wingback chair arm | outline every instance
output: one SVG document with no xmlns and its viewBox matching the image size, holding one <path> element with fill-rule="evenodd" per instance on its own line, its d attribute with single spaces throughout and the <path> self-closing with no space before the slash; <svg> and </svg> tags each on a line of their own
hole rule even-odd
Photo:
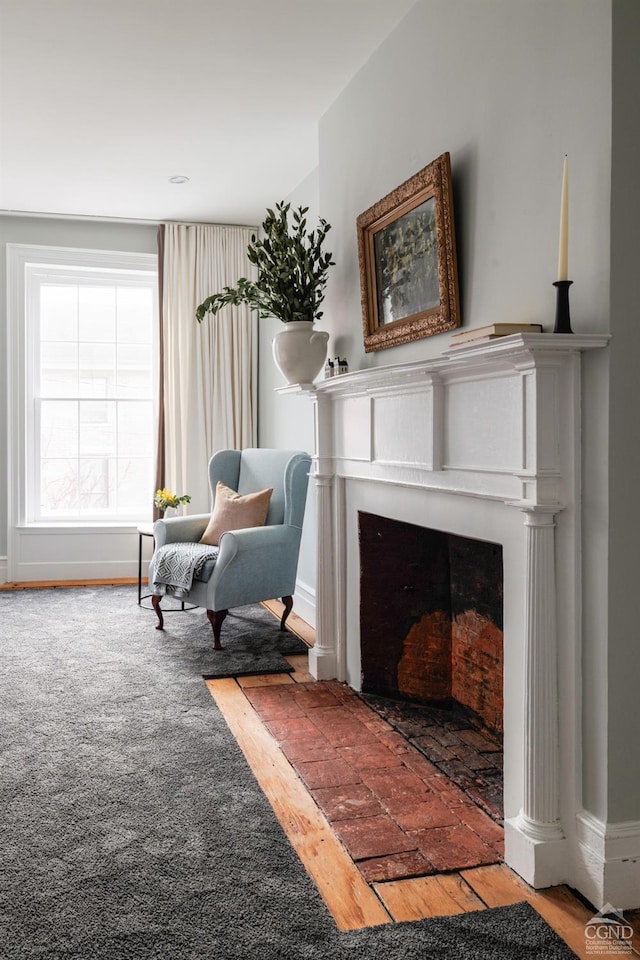
<svg viewBox="0 0 640 960">
<path fill-rule="evenodd" d="M 169 543 L 182 542 L 198 542 L 203 534 L 210 518 L 210 514 L 203 514 L 199 515 L 181 516 L 158 520 L 154 523 L 153 530 L 156 549 Z"/>
<path fill-rule="evenodd" d="M 248 528 L 224 533 L 219 542 L 219 552 L 216 568 L 221 574 L 228 564 L 238 557 L 242 555 L 244 562 L 255 558 L 256 562 L 262 569 L 264 562 L 275 561 L 283 551 L 290 551 L 300 538 L 300 532 L 298 528 L 283 523 L 278 525 Z"/>
<path fill-rule="evenodd" d="M 269 526 L 227 532 L 220 537 L 218 558 L 208 585 L 208 593 L 212 599 L 214 609 L 228 608 L 263 599 L 270 599 L 294 592 L 301 530 L 285 523 Z"/>
</svg>

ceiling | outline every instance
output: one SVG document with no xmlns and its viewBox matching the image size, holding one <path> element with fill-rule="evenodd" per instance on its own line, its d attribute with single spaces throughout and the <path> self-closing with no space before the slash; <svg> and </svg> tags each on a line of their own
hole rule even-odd
<svg viewBox="0 0 640 960">
<path fill-rule="evenodd" d="M 318 164 L 317 121 L 416 0 L 0 0 L 0 210 L 40 214 L 254 224 L 261 220 L 265 207 L 290 194 Z M 170 176 L 188 176 L 188 183 L 171 184 Z"/>
</svg>

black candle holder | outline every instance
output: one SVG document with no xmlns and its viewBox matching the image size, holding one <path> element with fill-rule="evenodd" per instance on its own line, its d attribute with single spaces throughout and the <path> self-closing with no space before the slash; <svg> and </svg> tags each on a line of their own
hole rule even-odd
<svg viewBox="0 0 640 960">
<path fill-rule="evenodd" d="M 556 311 L 554 333 L 572 334 L 570 319 L 569 300 L 569 288 L 573 282 L 569 280 L 559 280 L 553 283 L 557 290 Z"/>
</svg>

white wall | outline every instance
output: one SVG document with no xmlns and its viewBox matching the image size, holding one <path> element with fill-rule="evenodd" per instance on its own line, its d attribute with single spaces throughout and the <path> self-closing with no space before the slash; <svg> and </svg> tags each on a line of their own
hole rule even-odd
<svg viewBox="0 0 640 960">
<path fill-rule="evenodd" d="M 156 226 L 105 222 L 0 215 L 0 289 L 6 290 L 6 243 L 40 244 L 69 247 L 150 253 L 156 253 Z M 0 301 L 0 352 L 3 368 L 0 398 L 0 463 L 7 466 L 0 471 L 0 582 L 7 579 L 7 473 L 17 468 L 11 461 L 7 435 L 7 401 L 4 365 L 7 354 L 7 330 L 6 297 Z M 86 562 L 88 544 L 90 556 L 95 556 L 95 540 L 82 536 L 74 538 L 49 536 L 46 555 L 41 558 L 48 563 L 66 565 L 70 579 L 81 575 L 77 571 L 78 566 L 88 577 Z M 138 539 L 135 529 L 128 532 L 104 533 L 104 559 L 115 576 L 134 576 L 137 572 Z M 102 571 L 95 576 L 104 576 Z M 36 571 L 34 578 L 39 578 Z"/>
<path fill-rule="evenodd" d="M 319 209 L 332 225 L 332 247 L 337 262 L 328 290 L 325 325 L 331 334 L 331 352 L 348 356 L 351 369 L 415 360 L 440 354 L 449 344 L 449 333 L 368 355 L 363 350 L 355 220 L 359 214 L 445 150 L 451 152 L 463 325 L 478 326 L 494 321 L 537 321 L 553 329 L 561 173 L 565 152 L 570 164 L 570 261 L 572 324 L 575 332 L 606 332 L 610 329 L 609 300 L 611 141 L 611 1 L 601 0 L 420 0 L 329 109 L 320 123 Z M 640 776 L 624 769 L 625 730 L 637 729 L 636 708 L 617 698 L 617 691 L 606 683 L 607 673 L 624 672 L 622 654 L 629 651 L 633 633 L 622 633 L 608 654 L 608 633 L 615 625 L 608 617 L 608 549 L 615 553 L 616 582 L 628 590 L 633 568 L 624 565 L 633 547 L 621 548 L 624 527 L 608 533 L 608 469 L 603 452 L 608 448 L 609 358 L 605 351 L 585 364 L 584 393 L 585 504 L 584 519 L 585 600 L 584 605 L 584 806 L 604 821 L 612 814 L 640 820 Z M 622 351 L 619 363 L 630 367 L 638 353 Z M 614 619 L 616 628 L 627 616 L 628 599 Z M 627 244 L 638 213 L 630 217 L 625 235 Z M 630 90 L 626 123 L 634 115 Z M 622 455 L 626 441 L 621 435 L 617 452 Z M 619 387 L 621 409 L 624 380 Z M 624 323 L 633 322 L 627 310 Z"/>
<path fill-rule="evenodd" d="M 274 319 L 260 319 L 259 325 L 258 443 L 262 447 L 303 450 L 314 453 L 314 432 L 312 404 L 303 398 L 275 393 L 277 387 L 283 387 L 287 384 L 273 363 L 271 343 L 274 335 L 281 330 L 281 322 Z M 315 533 L 316 517 L 316 500 L 314 483 L 311 479 L 309 484 L 298 571 L 295 611 L 315 627 L 316 547 Z M 309 207 L 308 219 L 310 227 L 318 221 L 318 171 L 314 170 L 287 198 L 294 208 L 301 206 Z M 330 231 L 327 241 L 327 249 L 331 249 L 332 235 Z M 320 322 L 319 328 L 324 328 L 324 322 Z"/>
<path fill-rule="evenodd" d="M 564 153 L 569 154 L 571 187 L 570 265 L 574 327 L 584 333 L 602 329 L 608 313 L 608 252 L 610 97 L 610 3 L 598 0 L 422 0 L 358 74 L 323 118 L 320 127 L 320 212 L 334 225 L 333 241 L 338 262 L 328 296 L 326 324 L 354 367 L 401 362 L 433 355 L 448 347 L 449 333 L 365 356 L 363 349 L 355 224 L 357 215 L 441 153 L 449 150 L 452 160 L 463 324 L 474 326 L 496 321 L 537 321 L 553 328 L 561 176 Z"/>
</svg>

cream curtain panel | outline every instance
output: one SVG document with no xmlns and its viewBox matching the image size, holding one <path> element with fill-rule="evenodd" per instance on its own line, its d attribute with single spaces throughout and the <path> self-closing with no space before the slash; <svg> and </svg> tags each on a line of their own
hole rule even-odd
<svg viewBox="0 0 640 960">
<path fill-rule="evenodd" d="M 210 505 L 207 467 L 210 456 L 218 449 L 255 446 L 257 435 L 257 318 L 247 307 L 229 307 L 198 325 L 195 316 L 196 307 L 209 295 L 237 282 L 240 276 L 251 276 L 252 268 L 246 256 L 247 246 L 254 231 L 250 228 L 197 224 L 168 224 L 161 227 L 161 366 L 164 427 L 159 449 L 164 445 L 164 469 L 159 471 L 158 481 L 179 494 L 192 495 L 191 513 L 206 512 Z"/>
</svg>

